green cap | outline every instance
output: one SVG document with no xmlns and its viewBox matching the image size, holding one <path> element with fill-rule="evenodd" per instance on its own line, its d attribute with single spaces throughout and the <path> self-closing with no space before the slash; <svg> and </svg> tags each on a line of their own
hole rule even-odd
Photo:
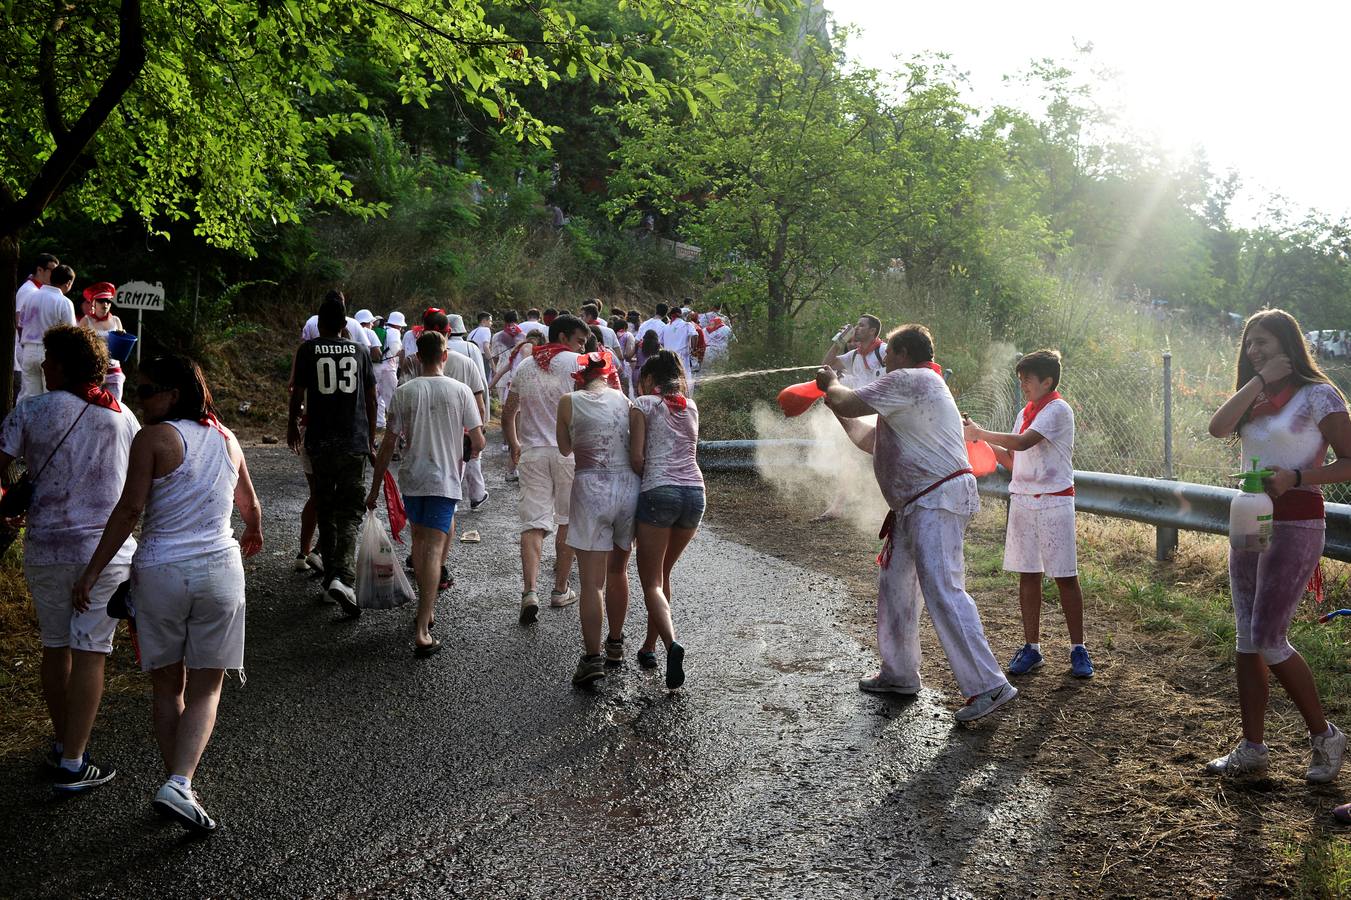
<svg viewBox="0 0 1351 900">
<path fill-rule="evenodd" d="M 1260 462 L 1259 458 L 1255 457 L 1252 460 L 1252 471 L 1233 473 L 1230 477 L 1243 479 L 1241 490 L 1246 493 L 1264 493 L 1263 480 L 1274 475 L 1273 471 L 1259 468 Z"/>
</svg>

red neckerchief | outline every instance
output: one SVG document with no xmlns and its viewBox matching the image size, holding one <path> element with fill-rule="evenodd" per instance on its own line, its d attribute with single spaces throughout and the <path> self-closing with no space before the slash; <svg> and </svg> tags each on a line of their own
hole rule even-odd
<svg viewBox="0 0 1351 900">
<path fill-rule="evenodd" d="M 547 326 L 551 324 L 557 317 L 556 314 L 547 314 L 547 313 L 542 316 L 542 323 Z"/>
<path fill-rule="evenodd" d="M 111 308 L 110 311 L 104 315 L 100 316 L 91 312 L 89 317 L 94 321 L 103 322 L 108 321 L 112 317 Z"/>
<path fill-rule="evenodd" d="M 922 367 L 927 368 L 940 376 L 940 379 L 944 375 L 942 367 L 934 361 L 929 361 L 922 364 Z"/>
<path fill-rule="evenodd" d="M 608 359 L 607 383 L 610 387 L 616 390 L 623 390 L 622 383 L 619 376 L 619 362 L 614 355 L 607 347 L 601 351 Z"/>
<path fill-rule="evenodd" d="M 659 396 L 671 415 L 683 415 L 687 407 L 687 399 L 683 394 L 675 393 L 662 393 Z"/>
<path fill-rule="evenodd" d="M 709 332 L 716 331 L 722 327 L 724 323 L 721 318 L 715 316 L 710 320 L 709 327 Z"/>
<path fill-rule="evenodd" d="M 584 354 L 579 357 L 577 371 L 571 376 L 578 387 L 584 387 L 589 381 L 602 377 L 606 379 L 607 385 L 618 389 L 618 379 L 616 366 L 612 354 L 607 350 L 593 352 Z"/>
<path fill-rule="evenodd" d="M 228 441 L 230 435 L 213 412 L 209 412 L 202 418 L 196 420 L 198 424 L 213 428 L 224 438 Z"/>
<path fill-rule="evenodd" d="M 410 328 L 411 332 L 415 339 L 420 336 L 425 329 L 425 327 L 421 325 L 417 325 Z"/>
<path fill-rule="evenodd" d="M 520 326 L 515 323 L 507 323 L 504 327 L 504 332 L 510 337 L 514 339 L 518 337 L 522 332 Z"/>
<path fill-rule="evenodd" d="M 855 351 L 858 358 L 864 361 L 865 366 L 867 366 L 867 358 L 881 347 L 884 342 L 879 338 L 875 338 L 866 348 L 862 346 L 857 347 Z"/>
<path fill-rule="evenodd" d="M 121 407 L 115 397 L 100 384 L 92 384 L 70 389 L 70 392 L 93 405 L 108 409 L 114 412 L 121 412 Z"/>
<path fill-rule="evenodd" d="M 1023 411 L 1023 420 L 1017 433 L 1022 434 L 1027 430 L 1040 412 L 1053 401 L 1062 398 L 1058 391 L 1052 391 L 1036 402 L 1028 402 Z"/>
<path fill-rule="evenodd" d="M 34 284 L 35 287 L 41 288 L 44 285 L 31 275 L 27 280 Z"/>
<path fill-rule="evenodd" d="M 1269 393 L 1272 386 L 1268 385 L 1258 396 L 1249 412 L 1249 419 L 1255 419 L 1263 416 L 1275 414 L 1288 403 L 1298 389 L 1303 385 L 1288 377 L 1285 385 L 1273 393 Z"/>
<path fill-rule="evenodd" d="M 543 371 L 549 371 L 550 364 L 555 356 L 561 352 L 568 352 L 570 348 L 566 345 L 561 343 L 547 343 L 538 347 L 533 351 L 532 356 Z"/>
</svg>

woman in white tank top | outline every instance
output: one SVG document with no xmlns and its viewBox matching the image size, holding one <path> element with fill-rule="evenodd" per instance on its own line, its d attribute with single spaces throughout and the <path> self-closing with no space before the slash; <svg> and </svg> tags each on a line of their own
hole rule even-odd
<svg viewBox="0 0 1351 900">
<path fill-rule="evenodd" d="M 579 369 L 574 378 L 579 388 L 559 401 L 556 435 L 560 454 L 574 454 L 575 472 L 571 493 L 567 545 L 576 550 L 581 582 L 580 615 L 585 650 L 572 681 L 582 685 L 604 676 L 604 664 L 623 661 L 623 627 L 628 605 L 627 571 L 640 481 L 629 462 L 629 422 L 630 402 L 623 392 L 611 386 L 609 379 L 618 377 L 612 356 L 602 351 L 579 356 Z M 601 658 L 602 594 L 610 628 Z"/>
<path fill-rule="evenodd" d="M 169 778 L 151 801 L 157 811 L 198 832 L 216 828 L 191 788 L 191 780 L 214 726 L 224 672 L 243 669 L 244 631 L 244 576 L 241 556 L 250 557 L 262 549 L 261 511 L 238 441 L 214 416 L 210 392 L 196 363 L 181 357 L 159 357 L 142 366 L 138 392 L 148 424 L 132 442 L 126 484 L 92 558 L 74 591 L 75 606 L 87 601 L 87 591 L 144 514 L 142 534 L 132 565 L 132 590 L 143 669 L 151 673 L 155 732 Z M 238 506 L 246 527 L 238 542 L 231 528 L 231 506 Z"/>
</svg>

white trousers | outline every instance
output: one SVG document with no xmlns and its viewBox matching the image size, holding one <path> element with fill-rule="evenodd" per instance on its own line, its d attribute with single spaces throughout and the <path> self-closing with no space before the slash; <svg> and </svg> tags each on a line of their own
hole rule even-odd
<svg viewBox="0 0 1351 900">
<path fill-rule="evenodd" d="M 461 479 L 461 493 L 464 503 L 481 501 L 485 496 L 487 491 L 481 464 L 481 455 L 464 462 Z"/>
<path fill-rule="evenodd" d="M 1006 678 L 989 647 L 975 602 L 964 589 L 964 533 L 970 518 L 949 511 L 911 506 L 908 515 L 898 516 L 891 558 L 879 576 L 878 609 L 878 638 L 882 680 L 918 690 L 920 683 L 919 609 L 922 598 L 963 696 L 969 698 L 1006 683 Z"/>
<path fill-rule="evenodd" d="M 383 364 L 376 366 L 375 382 L 376 380 L 377 409 L 376 424 L 378 428 L 385 428 L 388 406 L 398 385 L 398 370 Z"/>
<path fill-rule="evenodd" d="M 21 392 L 16 400 L 20 401 L 46 393 L 45 380 L 42 370 L 42 363 L 45 358 L 45 346 L 40 343 L 22 343 L 21 348 L 20 361 L 22 372 Z"/>
</svg>

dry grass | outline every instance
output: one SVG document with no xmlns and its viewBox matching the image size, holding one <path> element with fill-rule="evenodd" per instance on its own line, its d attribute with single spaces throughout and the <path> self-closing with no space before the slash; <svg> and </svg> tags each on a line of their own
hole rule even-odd
<svg viewBox="0 0 1351 900">
<path fill-rule="evenodd" d="M 0 661 L 4 661 L 0 673 L 0 758 L 30 752 L 51 737 L 51 731 L 40 683 L 41 648 L 36 615 L 23 574 L 21 542 L 16 542 L 0 561 Z M 119 637 L 108 663 L 105 694 L 145 690 L 145 683 L 137 667 L 124 629 L 119 629 Z"/>
</svg>

